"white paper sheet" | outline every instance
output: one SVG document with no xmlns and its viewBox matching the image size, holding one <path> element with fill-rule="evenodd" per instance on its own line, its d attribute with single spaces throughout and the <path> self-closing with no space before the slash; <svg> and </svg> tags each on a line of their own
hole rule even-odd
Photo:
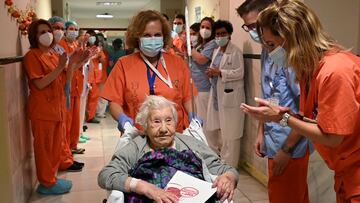
<svg viewBox="0 0 360 203">
<path fill-rule="evenodd" d="M 166 188 L 166 190 L 173 193 L 179 197 L 179 202 L 182 203 L 203 203 L 207 201 L 216 191 L 216 188 L 212 188 L 212 183 L 201 180 L 197 178 L 191 176 L 183 172 L 179 171 L 178 170 L 169 182 Z"/>
</svg>

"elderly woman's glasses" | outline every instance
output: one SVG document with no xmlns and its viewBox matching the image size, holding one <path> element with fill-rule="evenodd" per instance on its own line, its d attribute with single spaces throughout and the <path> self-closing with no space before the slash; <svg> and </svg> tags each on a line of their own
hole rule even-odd
<svg viewBox="0 0 360 203">
<path fill-rule="evenodd" d="M 248 25 L 244 24 L 243 23 L 242 28 L 247 32 L 249 32 L 251 30 L 256 30 L 256 23 L 253 23 Z"/>
<path fill-rule="evenodd" d="M 150 123 L 152 127 L 161 127 L 163 124 L 164 122 L 165 126 L 170 125 L 172 125 L 174 123 L 174 119 L 170 118 L 165 118 L 167 119 L 162 120 L 164 119 L 150 119 Z"/>
</svg>

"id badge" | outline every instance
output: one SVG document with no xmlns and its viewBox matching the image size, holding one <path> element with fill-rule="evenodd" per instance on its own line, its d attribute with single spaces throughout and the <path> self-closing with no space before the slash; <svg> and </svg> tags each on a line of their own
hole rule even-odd
<svg viewBox="0 0 360 203">
<path fill-rule="evenodd" d="M 103 66 L 102 68 L 102 63 L 99 63 L 98 67 L 100 71 L 101 69 L 102 71 Z"/>
</svg>

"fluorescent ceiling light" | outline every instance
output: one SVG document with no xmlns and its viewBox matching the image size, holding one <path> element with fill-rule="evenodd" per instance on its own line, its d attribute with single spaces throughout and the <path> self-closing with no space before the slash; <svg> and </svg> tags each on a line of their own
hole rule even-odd
<svg viewBox="0 0 360 203">
<path fill-rule="evenodd" d="M 96 5 L 101 6 L 117 6 L 121 5 L 121 2 L 96 2 Z"/>
<path fill-rule="evenodd" d="M 98 14 L 97 13 L 96 18 L 113 18 L 114 16 L 108 13 L 103 13 L 105 14 Z"/>
</svg>

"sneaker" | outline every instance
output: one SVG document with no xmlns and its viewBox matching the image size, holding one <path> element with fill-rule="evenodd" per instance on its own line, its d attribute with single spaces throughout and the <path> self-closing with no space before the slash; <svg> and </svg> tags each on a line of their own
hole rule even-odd
<svg viewBox="0 0 360 203">
<path fill-rule="evenodd" d="M 89 123 L 93 123 L 97 124 L 101 122 L 95 118 L 94 118 L 87 121 Z"/>
<path fill-rule="evenodd" d="M 82 129 L 83 127 L 83 132 L 86 132 L 87 128 L 88 129 L 87 125 L 83 125 Z"/>
<path fill-rule="evenodd" d="M 74 163 L 73 164 L 65 170 L 68 172 L 78 172 L 82 171 L 83 166 L 78 165 Z"/>
<path fill-rule="evenodd" d="M 61 179 L 57 179 L 57 181 L 53 186 L 49 187 L 45 187 L 44 185 L 40 184 L 39 185 L 37 188 L 36 192 L 40 194 L 49 195 L 57 195 L 64 194 L 70 192 L 70 191 L 72 187 L 72 182 L 67 180 Z"/>
<path fill-rule="evenodd" d="M 72 149 L 72 154 L 84 154 L 85 150 L 86 149 L 80 148 L 75 148 L 77 149 Z"/>
<path fill-rule="evenodd" d="M 78 143 L 86 143 L 87 140 L 83 138 L 80 136 L 79 139 Z"/>
<path fill-rule="evenodd" d="M 104 114 L 100 115 L 96 115 L 96 117 L 101 118 L 106 118 L 106 115 Z"/>
<path fill-rule="evenodd" d="M 88 136 L 82 133 L 81 132 L 80 138 L 87 140 L 88 140 L 92 139 Z"/>
<path fill-rule="evenodd" d="M 85 164 L 81 162 L 73 161 L 73 164 L 78 165 L 84 167 Z"/>
</svg>

